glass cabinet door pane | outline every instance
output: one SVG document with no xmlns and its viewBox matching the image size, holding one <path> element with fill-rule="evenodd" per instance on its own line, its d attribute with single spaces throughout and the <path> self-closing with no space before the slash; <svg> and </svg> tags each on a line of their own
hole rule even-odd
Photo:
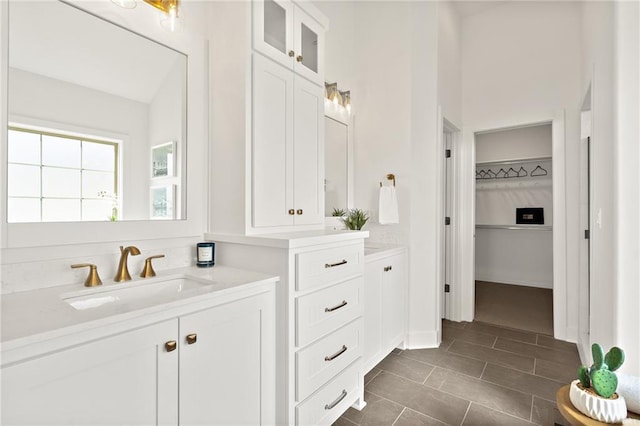
<svg viewBox="0 0 640 426">
<path fill-rule="evenodd" d="M 278 50 L 286 54 L 286 10 L 273 0 L 264 0 L 264 41 Z"/>
<path fill-rule="evenodd" d="M 301 32 L 301 48 L 302 64 L 314 72 L 318 72 L 318 35 L 303 23 L 302 23 L 300 28 Z"/>
</svg>

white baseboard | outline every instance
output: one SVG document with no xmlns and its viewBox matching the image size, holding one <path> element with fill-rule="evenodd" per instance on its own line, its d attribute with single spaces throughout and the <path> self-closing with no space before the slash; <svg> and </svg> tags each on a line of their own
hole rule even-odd
<svg viewBox="0 0 640 426">
<path fill-rule="evenodd" d="M 517 285 L 540 288 L 553 289 L 553 282 L 546 282 L 534 281 L 519 279 L 513 279 L 509 277 L 491 274 L 483 275 L 476 273 L 475 281 L 481 281 L 497 283 L 506 284 Z"/>
<path fill-rule="evenodd" d="M 431 331 L 411 332 L 407 333 L 406 348 L 409 349 L 416 349 L 437 348 L 440 343 L 438 340 L 438 333 L 436 329 Z"/>
</svg>

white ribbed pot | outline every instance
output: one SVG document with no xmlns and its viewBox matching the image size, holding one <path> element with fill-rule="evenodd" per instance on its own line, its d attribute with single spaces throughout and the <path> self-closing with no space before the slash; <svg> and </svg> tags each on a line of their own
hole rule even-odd
<svg viewBox="0 0 640 426">
<path fill-rule="evenodd" d="M 581 412 L 589 417 L 605 423 L 618 423 L 627 417 L 627 410 L 624 398 L 618 394 L 618 398 L 614 399 L 606 399 L 586 392 L 578 387 L 579 380 L 575 380 L 571 383 L 570 390 L 570 399 L 573 405 Z"/>
</svg>

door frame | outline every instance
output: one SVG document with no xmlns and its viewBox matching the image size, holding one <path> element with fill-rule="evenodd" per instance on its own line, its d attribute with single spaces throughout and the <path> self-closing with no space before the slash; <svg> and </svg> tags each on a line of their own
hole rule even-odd
<svg viewBox="0 0 640 426">
<path fill-rule="evenodd" d="M 457 148 L 458 154 L 454 159 L 456 166 L 456 180 L 455 202 L 453 208 L 454 214 L 457 218 L 457 234 L 454 234 L 455 244 L 453 269 L 459 289 L 450 295 L 451 305 L 451 319 L 455 321 L 473 321 L 475 310 L 475 146 L 475 134 L 481 132 L 494 131 L 539 124 L 552 123 L 552 152 L 553 216 L 553 293 L 554 337 L 564 340 L 574 340 L 576 332 L 567 329 L 567 270 L 566 266 L 567 252 L 566 200 L 565 131 L 565 112 L 563 108 L 549 114 L 473 125 L 466 125 L 463 129 L 463 139 Z"/>
</svg>

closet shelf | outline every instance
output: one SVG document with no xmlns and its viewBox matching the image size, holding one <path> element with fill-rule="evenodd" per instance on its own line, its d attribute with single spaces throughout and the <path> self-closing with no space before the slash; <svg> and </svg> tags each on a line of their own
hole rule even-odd
<svg viewBox="0 0 640 426">
<path fill-rule="evenodd" d="M 526 230 L 547 231 L 552 231 L 552 225 L 496 225 L 478 224 L 474 227 L 477 229 L 490 229 L 513 230 Z"/>
<path fill-rule="evenodd" d="M 552 157 L 536 157 L 532 158 L 528 158 L 509 160 L 497 161 L 477 162 L 476 167 L 480 166 L 503 165 L 510 165 L 532 163 L 537 162 L 541 162 L 552 161 Z"/>
</svg>

